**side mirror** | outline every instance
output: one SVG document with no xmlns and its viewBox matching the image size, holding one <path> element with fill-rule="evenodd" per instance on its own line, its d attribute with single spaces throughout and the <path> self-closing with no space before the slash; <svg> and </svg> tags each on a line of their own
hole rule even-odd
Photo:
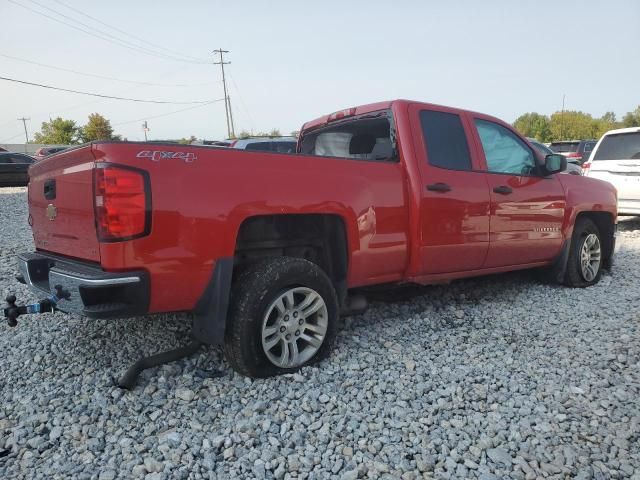
<svg viewBox="0 0 640 480">
<path fill-rule="evenodd" d="M 566 170 L 567 166 L 567 160 L 562 154 L 549 154 L 545 156 L 545 161 L 544 166 L 546 173 L 550 175 L 553 174 L 559 173 Z"/>
</svg>

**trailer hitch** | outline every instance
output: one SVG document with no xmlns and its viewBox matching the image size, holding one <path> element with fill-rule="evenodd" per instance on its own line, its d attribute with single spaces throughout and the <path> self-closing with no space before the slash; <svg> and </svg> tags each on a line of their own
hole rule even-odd
<svg viewBox="0 0 640 480">
<path fill-rule="evenodd" d="M 59 301 L 70 298 L 70 294 L 59 285 L 54 287 L 55 293 L 44 299 L 32 304 L 26 305 L 16 305 L 17 300 L 15 295 L 10 295 L 5 298 L 7 303 L 3 311 L 4 317 L 7 318 L 7 324 L 11 327 L 15 327 L 19 316 L 27 314 L 34 314 L 51 313 L 56 311 L 56 306 Z"/>
</svg>

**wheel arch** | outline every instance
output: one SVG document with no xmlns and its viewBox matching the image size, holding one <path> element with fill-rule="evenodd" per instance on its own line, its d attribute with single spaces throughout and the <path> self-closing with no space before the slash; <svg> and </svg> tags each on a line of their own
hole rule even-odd
<svg viewBox="0 0 640 480">
<path fill-rule="evenodd" d="M 286 256 L 306 259 L 321 267 L 332 281 L 340 303 L 346 298 L 347 282 L 350 259 L 350 254 L 347 223 L 343 217 L 337 214 L 311 213 L 300 214 L 294 213 L 285 213 L 281 214 L 264 214 L 249 216 L 243 219 L 238 228 L 234 251 L 234 261 L 236 268 L 241 269 L 247 265 L 268 257 Z"/>
</svg>

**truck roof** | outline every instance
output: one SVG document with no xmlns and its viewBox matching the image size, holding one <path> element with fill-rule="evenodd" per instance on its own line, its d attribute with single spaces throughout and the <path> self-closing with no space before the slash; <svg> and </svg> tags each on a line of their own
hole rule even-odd
<svg viewBox="0 0 640 480">
<path fill-rule="evenodd" d="M 397 99 L 393 100 L 385 101 L 362 105 L 345 109 L 348 110 L 355 108 L 355 112 L 348 113 L 355 116 L 373 112 L 392 108 L 395 105 L 406 104 L 419 104 L 427 106 L 432 106 L 446 108 L 450 108 L 461 112 L 480 113 L 456 107 L 434 104 L 415 100 L 401 99 Z M 328 123 L 329 117 L 337 112 L 332 112 L 334 113 L 327 114 L 307 122 L 302 126 L 302 130 L 306 130 L 312 128 Z M 489 115 L 481 114 L 485 116 Z"/>
</svg>

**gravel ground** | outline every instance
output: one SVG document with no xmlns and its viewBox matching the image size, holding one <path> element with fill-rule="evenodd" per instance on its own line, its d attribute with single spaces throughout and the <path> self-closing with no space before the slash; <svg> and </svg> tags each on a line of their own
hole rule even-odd
<svg viewBox="0 0 640 480">
<path fill-rule="evenodd" d="M 390 303 L 375 303 L 366 314 L 348 318 L 329 359 L 298 374 L 255 382 L 232 373 L 214 348 L 188 359 L 144 373 L 135 391 L 125 392 L 113 386 L 113 379 L 140 356 L 187 342 L 187 317 L 175 315 L 112 321 L 87 320 L 58 313 L 20 322 L 17 328 L 0 327 L 1 374 L 0 409 L 0 478 L 172 479 L 177 478 L 485 478 L 640 478 L 640 358 L 640 268 L 640 218 L 621 221 L 615 270 L 595 287 L 583 290 L 538 285 L 529 273 L 508 274 L 427 288 L 412 300 Z M 0 293 L 17 292 L 22 301 L 36 299 L 13 280 L 15 253 L 33 248 L 26 220 L 25 189 L 0 189 Z M 223 378 L 211 376 L 214 368 L 223 368 Z"/>
</svg>

